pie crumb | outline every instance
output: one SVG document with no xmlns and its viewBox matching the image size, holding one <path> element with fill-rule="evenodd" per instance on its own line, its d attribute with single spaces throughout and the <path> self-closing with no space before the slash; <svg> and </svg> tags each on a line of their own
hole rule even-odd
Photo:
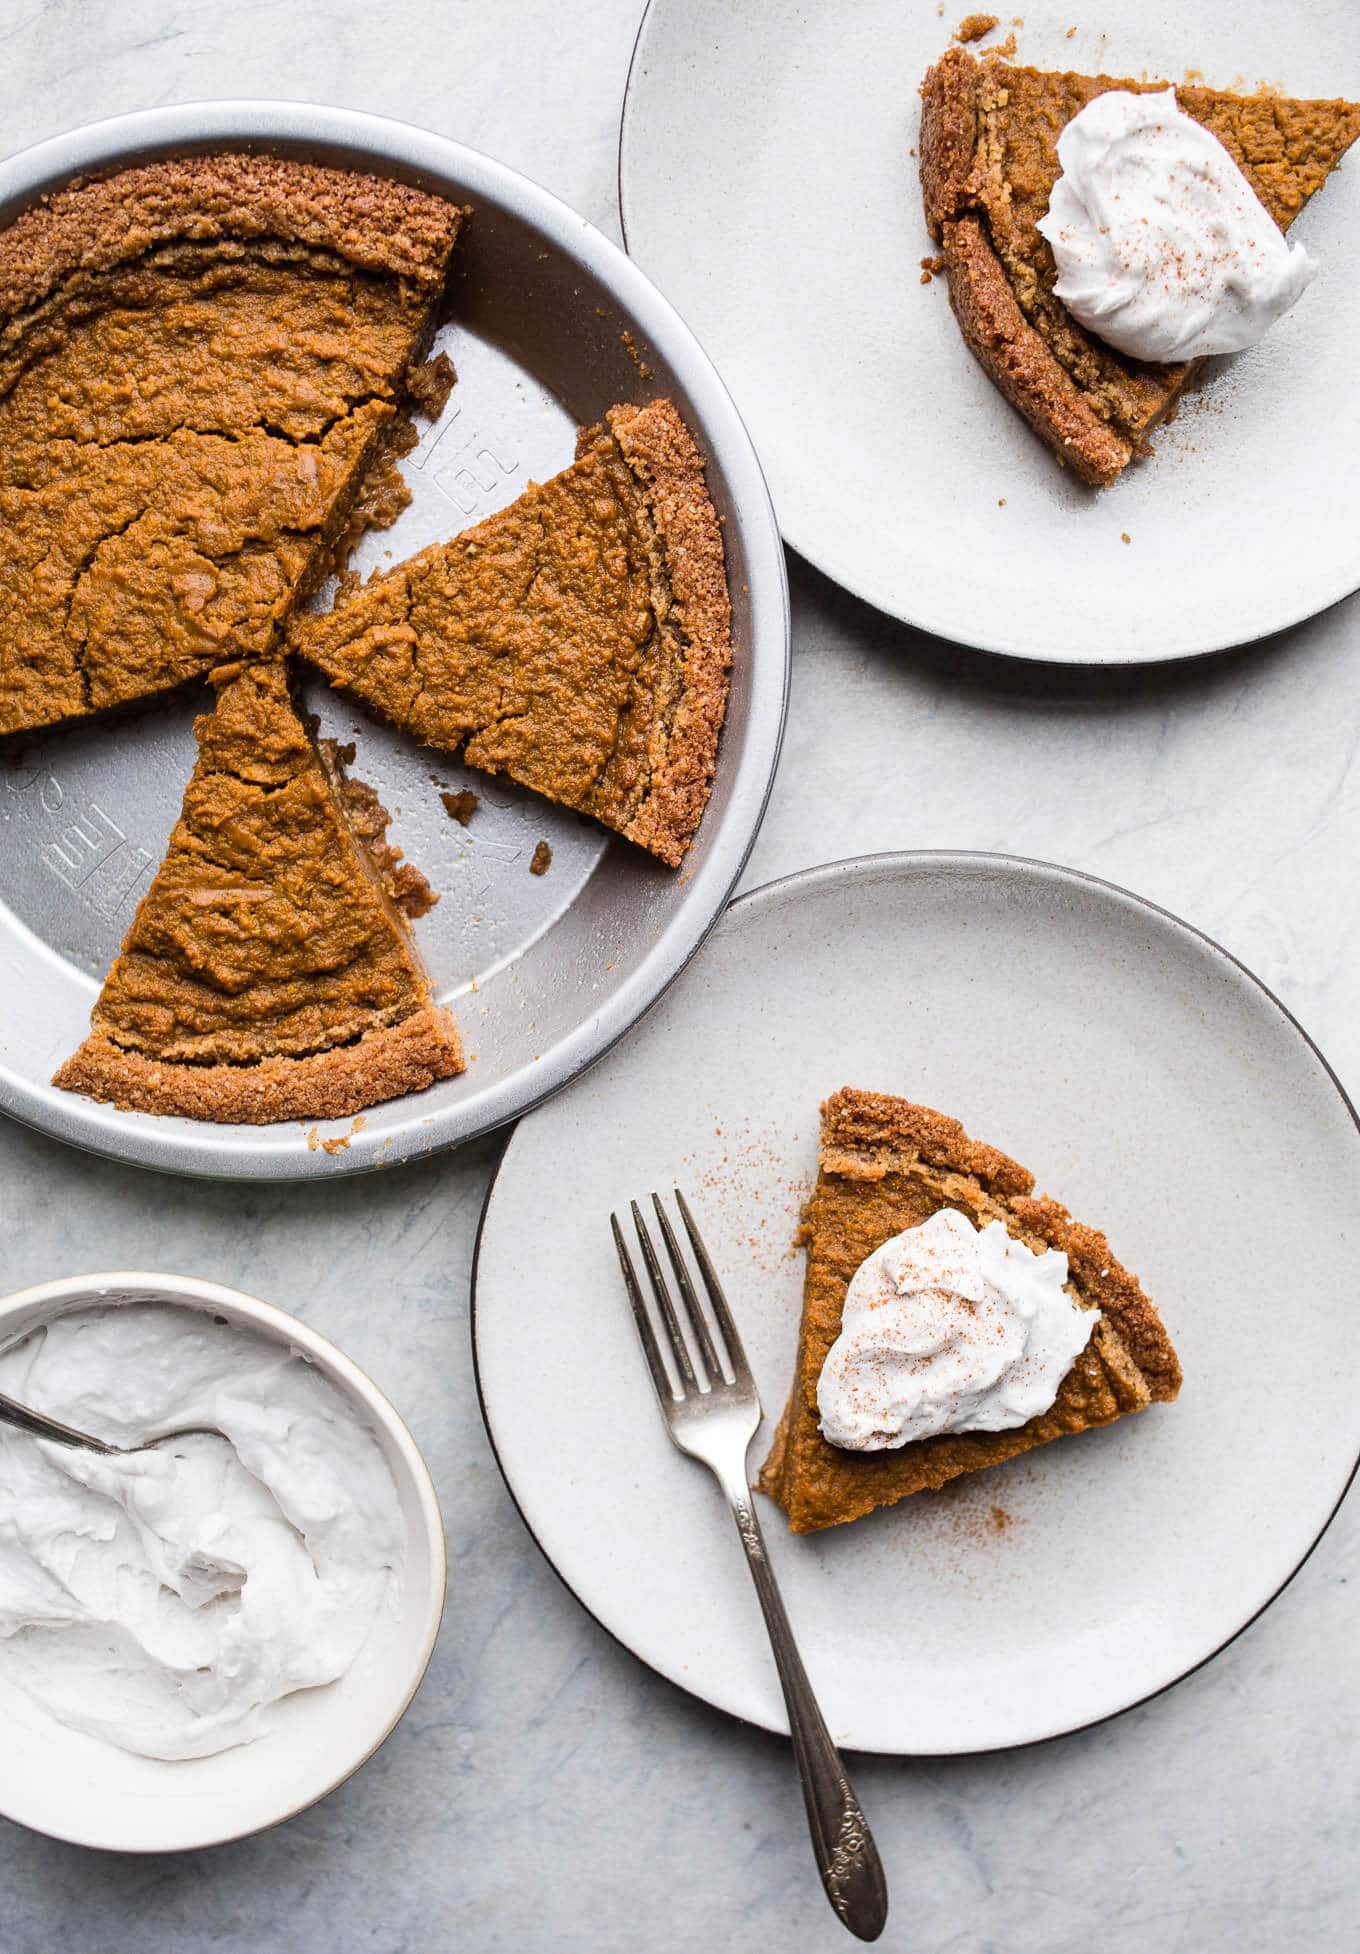
<svg viewBox="0 0 1360 1954">
<path fill-rule="evenodd" d="M 347 1134 L 320 1141 L 320 1149 L 331 1155 L 347 1150 L 352 1139 L 365 1128 L 367 1121 L 362 1113 L 355 1117 Z M 309 1147 L 313 1147 L 318 1130 L 314 1127 L 308 1138 Z"/>
<path fill-rule="evenodd" d="M 997 507 L 1004 508 L 1007 506 L 1007 499 L 1004 497 L 998 499 Z"/>
<path fill-rule="evenodd" d="M 920 259 L 921 274 L 921 284 L 928 284 L 945 269 L 946 261 L 944 256 L 927 256 Z"/>
<path fill-rule="evenodd" d="M 465 789 L 457 791 L 440 789 L 440 798 L 449 816 L 464 827 L 468 826 L 472 814 L 479 804 L 479 797 L 473 790 Z"/>
<path fill-rule="evenodd" d="M 411 921 L 428 913 L 440 899 L 425 876 L 415 865 L 405 861 L 401 849 L 388 841 L 387 832 L 391 816 L 371 785 L 345 771 L 353 764 L 357 750 L 353 742 L 341 744 L 332 739 L 317 739 L 317 746 L 334 790 L 344 807 L 350 830 L 372 858 L 388 895 Z"/>
<path fill-rule="evenodd" d="M 446 354 L 442 352 L 433 358 L 420 363 L 409 370 L 406 379 L 406 391 L 420 411 L 431 420 L 437 420 L 443 411 L 457 378 L 455 369 Z"/>
<path fill-rule="evenodd" d="M 1121 542 L 1128 546 L 1131 542 L 1131 538 L 1128 532 L 1121 532 Z"/>
<path fill-rule="evenodd" d="M 956 29 L 952 38 L 960 44 L 970 44 L 981 39 L 999 24 L 999 16 L 980 13 L 966 15 Z"/>
<path fill-rule="evenodd" d="M 535 847 L 529 866 L 531 875 L 539 876 L 546 874 L 552 862 L 552 850 L 547 840 L 540 840 Z"/>
<path fill-rule="evenodd" d="M 625 329 L 621 335 L 622 341 L 630 357 L 633 361 L 643 379 L 651 378 L 652 367 L 645 361 L 630 332 Z"/>
</svg>

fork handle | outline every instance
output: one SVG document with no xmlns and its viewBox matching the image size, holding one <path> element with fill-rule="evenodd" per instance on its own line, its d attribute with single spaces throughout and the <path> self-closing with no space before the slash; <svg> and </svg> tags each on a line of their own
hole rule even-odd
<svg viewBox="0 0 1360 1954">
<path fill-rule="evenodd" d="M 746 1554 L 764 1616 L 787 1710 L 794 1753 L 800 1774 L 812 1843 L 823 1886 L 834 1911 L 849 1931 L 865 1942 L 879 1938 L 886 1921 L 888 1900 L 885 1877 L 873 1837 L 824 1720 L 796 1646 L 748 1487 L 723 1475 L 722 1481 Z"/>
</svg>

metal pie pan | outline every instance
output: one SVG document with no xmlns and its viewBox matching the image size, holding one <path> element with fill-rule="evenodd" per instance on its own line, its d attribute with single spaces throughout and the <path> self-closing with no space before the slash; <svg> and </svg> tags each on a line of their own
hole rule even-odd
<svg viewBox="0 0 1360 1954">
<path fill-rule="evenodd" d="M 733 606 L 734 680 L 712 796 L 691 855 L 677 874 L 578 817 L 405 739 L 318 684 L 306 692 L 326 731 L 357 745 L 354 772 L 375 784 L 394 816 L 391 838 L 424 870 L 442 900 L 414 930 L 441 1001 L 453 1006 L 471 1062 L 465 1075 L 344 1122 L 226 1127 L 119 1110 L 53 1089 L 50 1075 L 83 1037 L 98 987 L 166 844 L 194 758 L 193 720 L 206 694 L 194 689 L 124 715 L 0 746 L 0 1108 L 71 1144 L 162 1170 L 231 1178 L 296 1178 L 370 1170 L 478 1137 L 547 1098 L 609 1049 L 679 974 L 722 912 L 758 831 L 778 757 L 788 688 L 789 634 L 785 562 L 768 493 L 751 442 L 718 375 L 681 319 L 625 254 L 568 207 L 514 171 L 449 139 L 384 118 L 319 106 L 243 101 L 178 106 L 119 117 L 49 140 L 0 164 L 0 225 L 73 176 L 200 150 L 245 147 L 391 175 L 471 206 L 475 214 L 456 255 L 447 323 L 438 334 L 460 377 L 444 413 L 403 465 L 414 499 L 392 529 L 366 537 L 357 555 L 363 570 L 475 523 L 572 459 L 575 430 L 618 401 L 672 397 L 697 438 L 724 533 Z M 480 800 L 466 827 L 448 815 L 440 791 L 469 786 Z M 529 874 L 534 848 L 546 839 L 553 853 L 547 874 Z"/>
</svg>

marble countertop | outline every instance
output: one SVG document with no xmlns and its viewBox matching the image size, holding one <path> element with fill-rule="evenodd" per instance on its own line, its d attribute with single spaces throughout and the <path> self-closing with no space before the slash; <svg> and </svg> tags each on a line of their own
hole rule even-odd
<svg viewBox="0 0 1360 1954">
<path fill-rule="evenodd" d="M 355 1780 L 288 1826 L 217 1851 L 149 1861 L 87 1854 L 0 1822 L 0 1954 L 324 1950 L 328 1953 L 716 1954 L 845 1947 L 814 1879 L 788 1746 L 728 1722 L 646 1672 L 588 1619 L 536 1551 L 501 1484 L 478 1417 L 467 1328 L 469 1263 L 496 1140 L 355 1184 L 228 1186 L 160 1178 L 86 1157 L 0 1121 L 4 1289 L 79 1270 L 137 1265 L 216 1277 L 292 1309 L 340 1342 L 400 1405 L 432 1465 L 449 1530 L 451 1602 L 431 1673 L 398 1734 Z M 1257 971 L 1317 1038 L 1353 1095 L 1360 1093 L 1360 925 L 1359 596 L 1279 640 L 1188 666 L 1105 673 L 1019 666 L 930 640 L 866 608 L 793 559 L 794 687 L 784 761 L 745 885 L 842 855 L 932 845 L 1004 850 L 1075 865 L 1131 887 L 1203 926 Z M 1360 1514 L 1353 1496 L 1284 1598 L 1216 1661 L 1160 1699 L 1101 1728 L 1028 1751 L 954 1760 L 858 1760 L 855 1775 L 891 1873 L 895 1912 L 882 1946 L 918 1954 L 1298 1954 L 1350 1944 L 1360 1899 L 1360 1836 L 1349 1784 L 1360 1735 L 1353 1596 Z M 208 96 L 284 95 L 383 111 L 455 136 L 523 169 L 617 237 L 615 161 L 619 112 L 640 0 L 394 0 L 378 14 L 351 1 L 11 0 L 0 18 L 2 138 L 10 148 L 119 110 Z M 864 786 L 845 791 L 846 755 Z"/>
</svg>

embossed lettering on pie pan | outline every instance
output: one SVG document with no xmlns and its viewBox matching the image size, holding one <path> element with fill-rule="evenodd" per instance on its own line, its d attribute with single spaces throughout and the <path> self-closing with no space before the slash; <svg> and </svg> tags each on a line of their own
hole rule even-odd
<svg viewBox="0 0 1360 1954">
<path fill-rule="evenodd" d="M 353 111 L 276 103 L 226 102 L 144 111 L 58 137 L 0 164 L 0 224 L 73 175 L 201 149 L 249 147 L 387 174 L 470 205 L 476 213 L 459 246 L 440 338 L 459 375 L 445 411 L 402 465 L 414 495 L 394 528 L 365 537 L 356 558 L 364 572 L 477 522 L 571 461 L 576 430 L 617 402 L 672 397 L 696 436 L 723 528 L 733 606 L 734 674 L 713 792 L 693 850 L 678 874 L 573 814 L 403 738 L 316 681 L 305 692 L 325 731 L 358 747 L 352 771 L 375 786 L 394 815 L 391 837 L 426 874 L 442 900 L 414 929 L 440 1000 L 453 1007 L 471 1063 L 462 1077 L 331 1125 L 224 1126 L 115 1110 L 50 1086 L 52 1071 L 80 1043 L 101 980 L 165 847 L 194 758 L 193 721 L 207 694 L 191 690 L 117 718 L 10 742 L 0 757 L 0 1106 L 65 1141 L 165 1170 L 233 1177 L 293 1177 L 364 1170 L 465 1141 L 513 1118 L 563 1085 L 615 1043 L 678 974 L 721 912 L 755 838 L 778 757 L 788 680 L 788 607 L 782 548 L 755 453 L 722 383 L 682 321 L 623 253 L 567 207 L 508 168 L 435 134 Z M 440 791 L 471 787 L 480 801 L 466 827 L 448 816 Z M 549 872 L 529 873 L 540 840 L 552 848 Z"/>
</svg>

